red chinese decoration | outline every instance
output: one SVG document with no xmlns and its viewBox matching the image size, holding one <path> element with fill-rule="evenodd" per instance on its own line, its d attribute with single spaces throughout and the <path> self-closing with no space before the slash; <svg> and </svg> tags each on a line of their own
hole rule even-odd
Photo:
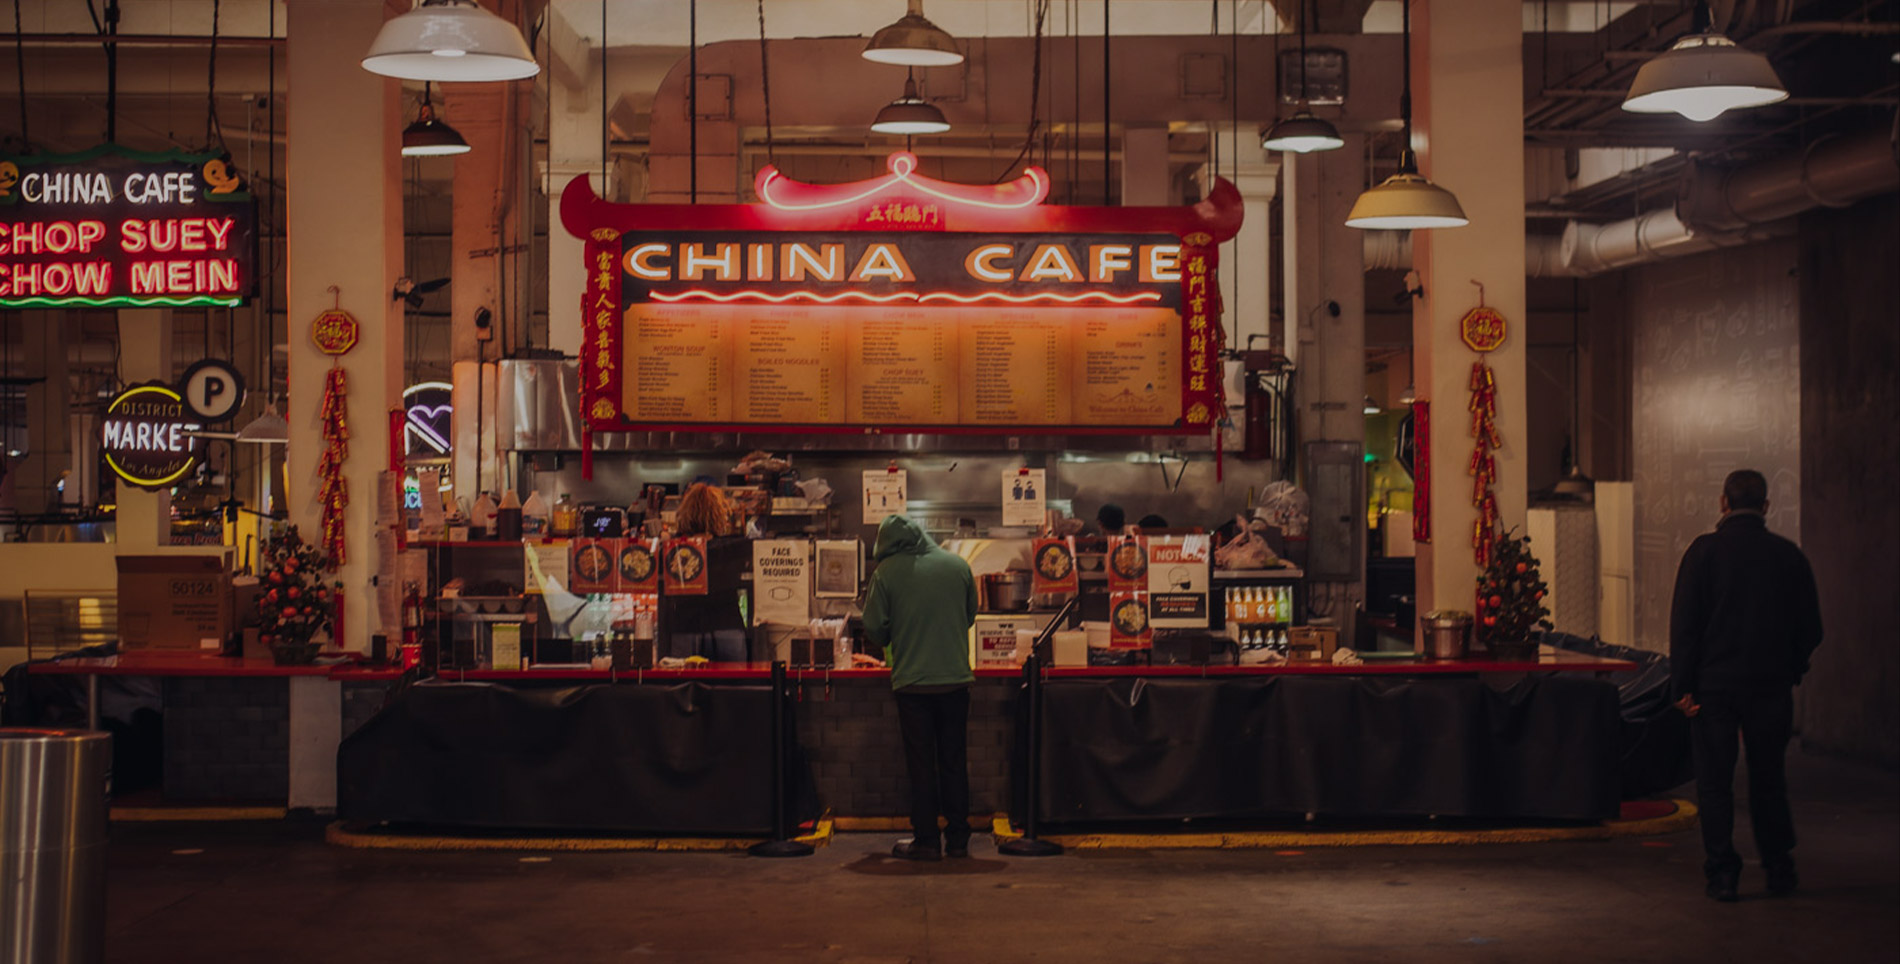
<svg viewBox="0 0 1900 964">
<path fill-rule="evenodd" d="M 1502 441 L 1495 425 L 1496 389 L 1494 373 L 1482 360 L 1474 362 L 1469 385 L 1470 391 L 1471 435 L 1476 440 L 1467 473 L 1473 478 L 1472 506 L 1478 510 L 1471 537 L 1475 560 L 1480 567 L 1489 565 L 1497 539 L 1498 512 L 1496 499 L 1492 487 L 1496 480 L 1496 468 L 1494 452 L 1502 448 Z"/>
<path fill-rule="evenodd" d="M 1505 339 L 1508 327 L 1505 318 L 1496 310 L 1481 304 L 1470 311 L 1460 320 L 1460 337 L 1470 349 L 1479 352 L 1489 352 L 1501 346 Z"/>
<path fill-rule="evenodd" d="M 1413 537 L 1415 542 L 1428 544 L 1431 540 L 1430 475 L 1431 461 L 1430 402 L 1422 399 L 1413 402 L 1415 447 L 1414 462 Z"/>
<path fill-rule="evenodd" d="M 342 464 L 347 457 L 349 432 L 347 424 L 346 378 L 344 368 L 334 367 L 326 373 L 325 389 L 320 414 L 325 445 L 319 464 L 321 515 L 321 548 L 332 567 L 342 565 L 345 560 L 344 537 L 344 510 L 348 503 L 347 483 L 342 473 Z"/>
<path fill-rule="evenodd" d="M 1225 411 L 1224 380 L 1220 374 L 1218 352 L 1225 339 L 1221 321 L 1222 313 L 1221 295 L 1217 284 L 1212 283 L 1218 260 L 1218 245 L 1210 233 L 1197 231 L 1186 234 L 1182 240 L 1182 305 L 1185 324 L 1183 330 L 1183 354 L 1186 384 L 1183 395 L 1185 423 L 1192 428 L 1205 429 L 1215 424 Z"/>
<path fill-rule="evenodd" d="M 316 347 L 325 354 L 339 356 L 345 354 L 353 348 L 359 339 L 360 326 L 351 314 L 340 309 L 323 311 L 313 322 L 311 328 L 311 338 Z"/>
</svg>

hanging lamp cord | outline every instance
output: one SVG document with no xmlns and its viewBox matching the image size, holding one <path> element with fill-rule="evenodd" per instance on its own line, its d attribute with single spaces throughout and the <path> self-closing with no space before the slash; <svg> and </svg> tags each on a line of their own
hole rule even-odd
<svg viewBox="0 0 1900 964">
<path fill-rule="evenodd" d="M 1051 0 L 1036 0 L 1035 6 L 1032 57 L 1032 72 L 1029 126 L 1022 148 L 995 180 L 999 184 L 1008 179 L 1034 148 L 1040 128 L 1040 104 L 1042 53 L 1045 26 Z"/>
<path fill-rule="evenodd" d="M 221 0 L 213 0 L 207 87 L 207 125 L 205 138 L 208 150 L 222 150 L 224 146 L 221 128 L 216 107 L 216 85 L 221 4 Z"/>
<path fill-rule="evenodd" d="M 764 109 L 765 132 L 768 161 L 775 166 L 779 163 L 776 158 L 770 87 L 770 80 L 764 0 L 757 0 L 757 13 L 759 32 L 759 53 L 761 68 L 761 86 Z"/>
<path fill-rule="evenodd" d="M 15 27 L 16 64 L 18 75 L 18 106 L 20 118 L 21 137 L 26 150 L 31 150 L 31 141 L 28 123 L 28 109 L 26 89 L 26 72 L 23 48 L 23 34 L 21 24 L 21 0 L 13 0 L 13 12 Z"/>
</svg>

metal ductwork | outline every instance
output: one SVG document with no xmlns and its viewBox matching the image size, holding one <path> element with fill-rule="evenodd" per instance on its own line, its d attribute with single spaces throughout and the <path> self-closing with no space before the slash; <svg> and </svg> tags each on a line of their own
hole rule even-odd
<svg viewBox="0 0 1900 964">
<path fill-rule="evenodd" d="M 1900 150 L 1890 132 L 1883 128 L 1816 141 L 1801 152 L 1733 169 L 1692 165 L 1675 204 L 1611 223 L 1567 222 L 1561 237 L 1533 235 L 1526 238 L 1526 276 L 1533 277 L 1587 276 L 1644 263 L 1783 236 L 1793 231 L 1786 219 L 1816 207 L 1845 207 L 1869 197 L 1900 189 Z M 1412 261 L 1409 233 L 1367 231 L 1363 242 L 1366 269 L 1410 269 Z"/>
</svg>

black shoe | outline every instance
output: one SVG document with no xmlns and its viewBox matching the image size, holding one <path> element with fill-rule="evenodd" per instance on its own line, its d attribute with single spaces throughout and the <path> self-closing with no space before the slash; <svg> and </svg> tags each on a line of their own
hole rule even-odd
<svg viewBox="0 0 1900 964">
<path fill-rule="evenodd" d="M 919 846 L 911 838 L 897 842 L 892 849 L 891 855 L 900 859 L 919 861 L 935 861 L 941 859 L 942 854 L 937 846 Z"/>
<path fill-rule="evenodd" d="M 949 858 L 968 858 L 970 854 L 967 840 L 960 843 L 956 843 L 946 842 L 944 851 L 944 855 Z"/>
<path fill-rule="evenodd" d="M 1723 874 L 1710 877 L 1705 891 L 1708 897 L 1719 902 L 1735 902 L 1739 900 L 1737 891 L 1738 881 L 1738 875 L 1730 874 Z"/>
<path fill-rule="evenodd" d="M 1798 876 L 1793 866 L 1773 866 L 1766 868 L 1767 882 L 1767 890 L 1771 895 L 1784 896 L 1792 893 L 1798 888 Z"/>
</svg>

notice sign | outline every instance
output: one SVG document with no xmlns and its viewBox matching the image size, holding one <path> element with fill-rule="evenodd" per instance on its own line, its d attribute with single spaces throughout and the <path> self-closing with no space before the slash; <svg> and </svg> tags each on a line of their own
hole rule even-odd
<svg viewBox="0 0 1900 964">
<path fill-rule="evenodd" d="M 103 307 L 238 305 L 255 291 L 256 213 L 252 194 L 229 162 L 221 156 L 139 152 L 108 144 L 78 154 L 0 157 L 0 307 L 96 306 Z"/>
<path fill-rule="evenodd" d="M 867 470 L 862 473 L 863 503 L 863 524 L 873 526 L 880 525 L 888 514 L 904 515 L 907 510 L 907 470 Z"/>
<path fill-rule="evenodd" d="M 1211 541 L 1207 535 L 1150 537 L 1148 578 L 1150 622 L 1159 628 L 1200 628 L 1208 625 L 1208 602 Z"/>
<path fill-rule="evenodd" d="M 753 567 L 754 625 L 769 623 L 797 626 L 806 626 L 810 618 L 811 578 L 811 546 L 808 540 L 755 540 L 753 544 Z"/>
<path fill-rule="evenodd" d="M 1043 524 L 1046 511 L 1046 469 L 1018 469 L 1002 471 L 1002 525 L 1007 526 L 1025 526 L 1038 527 Z"/>
<path fill-rule="evenodd" d="M 123 481 L 150 491 L 170 487 L 193 468 L 200 454 L 197 438 L 190 433 L 202 427 L 180 393 L 165 384 L 152 383 L 127 388 L 111 400 L 101 423 L 103 456 L 113 473 Z"/>
</svg>

